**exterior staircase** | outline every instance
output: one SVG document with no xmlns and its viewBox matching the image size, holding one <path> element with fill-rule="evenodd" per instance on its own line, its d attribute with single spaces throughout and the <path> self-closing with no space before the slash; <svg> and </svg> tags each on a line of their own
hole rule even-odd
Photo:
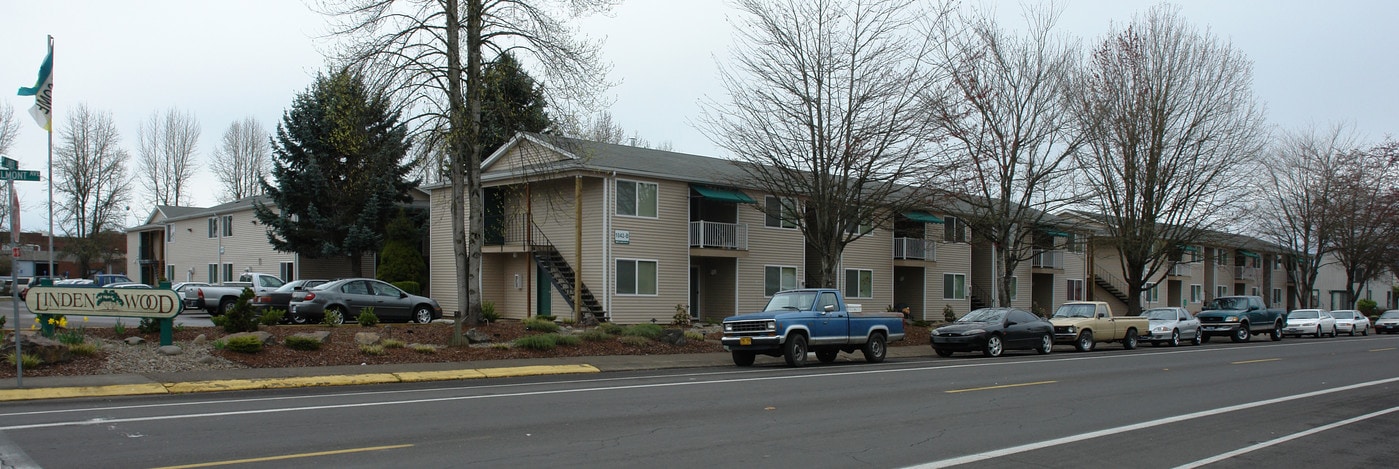
<svg viewBox="0 0 1399 469">
<path fill-rule="evenodd" d="M 1126 292 L 1125 282 L 1118 283 L 1113 281 L 1117 278 L 1110 276 L 1105 277 L 1103 274 L 1094 274 L 1094 278 L 1095 284 L 1119 300 L 1123 303 L 1128 303 L 1130 298 Z"/>
<path fill-rule="evenodd" d="M 580 311 L 598 321 L 604 321 L 607 316 L 600 303 L 586 286 L 580 283 L 580 291 L 575 294 L 574 289 L 575 272 L 561 253 L 551 244 L 533 244 L 534 253 L 533 257 L 538 266 L 548 273 L 551 283 L 572 308 L 575 301 L 581 301 Z"/>
</svg>

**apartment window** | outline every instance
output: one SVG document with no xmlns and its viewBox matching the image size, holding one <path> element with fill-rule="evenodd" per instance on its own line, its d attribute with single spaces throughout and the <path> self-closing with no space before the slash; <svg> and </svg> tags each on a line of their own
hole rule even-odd
<svg viewBox="0 0 1399 469">
<path fill-rule="evenodd" d="M 223 266 L 223 277 L 224 281 L 233 281 L 235 277 L 234 278 L 233 271 L 233 264 L 229 263 L 225 263 Z"/>
<path fill-rule="evenodd" d="M 1219 297 L 1228 296 L 1227 286 L 1221 285 L 1216 285 L 1215 297 Z"/>
<path fill-rule="evenodd" d="M 287 281 L 289 281 L 295 278 L 294 266 L 294 262 L 281 262 L 279 265 L 279 273 L 281 278 Z"/>
<path fill-rule="evenodd" d="M 216 238 L 218 235 L 218 218 L 214 217 L 207 218 L 207 238 Z"/>
<path fill-rule="evenodd" d="M 1319 289 L 1313 289 L 1311 296 L 1311 304 L 1307 306 L 1313 308 L 1319 307 L 1320 292 Z"/>
<path fill-rule="evenodd" d="M 872 298 L 872 270 L 854 269 L 845 269 L 845 288 L 844 295 L 848 298 Z"/>
<path fill-rule="evenodd" d="M 845 232 L 852 234 L 861 235 L 867 234 L 873 230 L 873 225 L 865 220 L 854 220 L 847 224 Z"/>
<path fill-rule="evenodd" d="M 174 282 L 175 272 L 175 265 L 166 265 L 165 270 L 165 275 L 163 280 L 167 282 Z"/>
<path fill-rule="evenodd" d="M 1251 293 L 1249 293 L 1253 296 L 1261 296 L 1260 293 L 1260 289 L 1257 287 L 1252 287 L 1251 289 Z"/>
<path fill-rule="evenodd" d="M 1070 252 L 1079 253 L 1083 253 L 1085 249 L 1085 240 L 1080 239 L 1075 233 L 1067 233 L 1067 236 L 1065 240 L 1065 249 Z"/>
<path fill-rule="evenodd" d="M 1068 279 L 1067 281 L 1066 294 L 1067 292 L 1066 299 L 1069 301 L 1082 301 L 1084 298 L 1083 290 L 1084 282 L 1082 279 Z"/>
<path fill-rule="evenodd" d="M 218 283 L 219 279 L 218 274 L 218 264 L 211 263 L 207 265 L 208 269 L 207 274 L 208 279 L 206 280 L 210 283 Z"/>
<path fill-rule="evenodd" d="M 1272 288 L 1272 296 L 1271 300 L 1272 306 L 1277 307 L 1283 304 L 1282 295 L 1282 289 L 1278 288 Z"/>
<path fill-rule="evenodd" d="M 616 293 L 620 295 L 655 295 L 657 291 L 657 261 L 619 259 L 616 261 L 617 279 Z"/>
<path fill-rule="evenodd" d="M 1203 289 L 1202 285 L 1196 284 L 1191 284 L 1190 287 L 1190 297 L 1189 299 L 1190 303 L 1201 303 L 1203 300 Z"/>
<path fill-rule="evenodd" d="M 944 220 L 944 241 L 949 242 L 967 242 L 966 227 L 965 222 L 956 217 L 946 217 Z"/>
<path fill-rule="evenodd" d="M 173 224 L 165 225 L 166 232 L 166 236 L 165 240 L 167 243 L 171 243 L 174 241 L 175 233 L 175 228 Z"/>
<path fill-rule="evenodd" d="M 1147 302 L 1151 303 L 1155 303 L 1159 302 L 1159 284 L 1155 283 L 1148 288 L 1147 293 Z"/>
<path fill-rule="evenodd" d="M 222 225 L 223 236 L 228 237 L 232 237 L 232 222 L 233 218 L 230 214 L 222 217 Z"/>
<path fill-rule="evenodd" d="M 795 203 L 792 199 L 767 196 L 765 199 L 765 225 L 769 227 L 788 228 L 796 228 L 796 210 Z"/>
<path fill-rule="evenodd" d="M 1018 296 L 1018 277 L 1010 277 L 1010 291 L 1009 293 L 1011 302 L 1012 301 L 1016 300 Z"/>
<path fill-rule="evenodd" d="M 1274 263 L 1274 270 L 1282 270 L 1282 260 L 1281 256 L 1274 255 L 1276 256 L 1273 257 Z"/>
<path fill-rule="evenodd" d="M 616 199 L 617 215 L 657 218 L 658 214 L 657 203 L 658 185 L 654 183 L 619 180 L 615 183 L 617 190 Z"/>
<path fill-rule="evenodd" d="M 1229 265 L 1229 253 L 1221 250 L 1222 251 L 1218 251 L 1218 260 L 1217 264 L 1222 265 Z"/>
<path fill-rule="evenodd" d="M 1330 307 L 1327 309 L 1349 309 L 1351 305 L 1349 301 L 1347 301 L 1347 296 L 1346 291 L 1340 290 L 1330 291 Z"/>
<path fill-rule="evenodd" d="M 796 267 L 779 266 L 766 266 L 764 282 L 765 296 L 771 296 L 780 291 L 793 289 L 797 288 L 797 271 Z"/>
<path fill-rule="evenodd" d="M 944 287 L 943 285 L 944 294 L 943 299 L 960 300 L 966 298 L 966 276 L 963 274 L 944 274 Z"/>
</svg>

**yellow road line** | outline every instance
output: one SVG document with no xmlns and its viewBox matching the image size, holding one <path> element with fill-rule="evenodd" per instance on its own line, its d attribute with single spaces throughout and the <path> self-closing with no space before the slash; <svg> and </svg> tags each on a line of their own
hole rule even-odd
<svg viewBox="0 0 1399 469">
<path fill-rule="evenodd" d="M 413 444 L 396 445 L 316 452 L 263 457 L 234 460 L 218 461 L 185 465 L 167 466 L 155 469 L 178 469 L 208 467 L 250 463 L 274 461 L 343 454 L 373 451 L 378 451 L 411 447 Z"/>
<path fill-rule="evenodd" d="M 1041 381 L 1039 382 L 1023 383 L 992 386 L 974 388 L 951 390 L 945 391 L 945 393 L 957 393 L 977 391 L 990 390 L 1009 388 L 1028 386 L 1048 384 L 1056 383 L 1058 381 Z"/>
<path fill-rule="evenodd" d="M 1282 359 L 1278 358 L 1271 358 L 1269 359 L 1264 359 L 1241 361 L 1235 362 L 1231 362 L 1231 364 L 1246 364 L 1266 362 L 1279 361 Z"/>
<path fill-rule="evenodd" d="M 1397 349 L 1394 347 L 1389 348 L 1374 349 L 1368 351 L 1370 352 L 1391 351 Z"/>
</svg>

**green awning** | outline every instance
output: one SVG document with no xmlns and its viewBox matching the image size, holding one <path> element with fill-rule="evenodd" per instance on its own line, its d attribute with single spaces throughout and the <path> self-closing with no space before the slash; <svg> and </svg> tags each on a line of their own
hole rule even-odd
<svg viewBox="0 0 1399 469">
<path fill-rule="evenodd" d="M 738 203 L 756 203 L 756 201 L 742 192 L 737 190 L 721 189 L 697 185 L 693 185 L 690 187 L 701 196 L 705 198 L 727 202 Z"/>
<path fill-rule="evenodd" d="M 1261 260 L 1261 256 L 1259 254 L 1246 250 L 1238 250 L 1239 255 L 1243 256 L 1250 257 Z"/>
<path fill-rule="evenodd" d="M 926 223 L 943 224 L 944 220 L 934 215 L 919 211 L 913 211 L 909 212 L 905 212 L 903 215 L 907 218 L 914 221 Z"/>
<path fill-rule="evenodd" d="M 1180 250 L 1184 252 L 1196 253 L 1200 253 L 1200 247 L 1193 245 L 1180 245 Z"/>
<path fill-rule="evenodd" d="M 1069 233 L 1062 231 L 1050 229 L 1041 229 L 1041 231 L 1053 237 L 1059 237 L 1068 238 L 1072 236 Z"/>
</svg>

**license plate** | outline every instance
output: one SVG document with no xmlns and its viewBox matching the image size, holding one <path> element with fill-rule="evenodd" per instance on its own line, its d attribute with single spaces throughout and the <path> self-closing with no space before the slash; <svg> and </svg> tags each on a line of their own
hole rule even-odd
<svg viewBox="0 0 1399 469">
<path fill-rule="evenodd" d="M 749 337 L 741 337 L 739 341 L 740 345 L 747 346 L 752 344 L 752 339 Z"/>
</svg>

